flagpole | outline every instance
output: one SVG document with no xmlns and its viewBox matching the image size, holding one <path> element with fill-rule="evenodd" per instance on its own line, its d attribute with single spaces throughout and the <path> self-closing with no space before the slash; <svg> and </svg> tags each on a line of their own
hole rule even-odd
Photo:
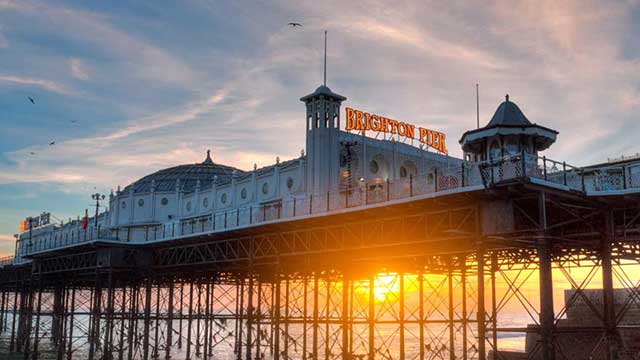
<svg viewBox="0 0 640 360">
<path fill-rule="evenodd" d="M 326 82 L 327 62 L 327 30 L 325 30 L 324 33 L 324 69 L 323 73 L 324 75 L 323 81 L 323 85 L 326 86 Z"/>
<path fill-rule="evenodd" d="M 476 112 L 477 118 L 477 128 L 480 128 L 479 123 L 479 85 L 477 82 L 476 87 L 476 106 L 477 114 Z"/>
</svg>

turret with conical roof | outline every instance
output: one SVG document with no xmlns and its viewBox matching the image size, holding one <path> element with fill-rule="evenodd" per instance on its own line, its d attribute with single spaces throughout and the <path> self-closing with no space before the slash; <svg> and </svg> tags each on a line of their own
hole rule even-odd
<svg viewBox="0 0 640 360">
<path fill-rule="evenodd" d="M 545 150 L 555 142 L 558 132 L 548 128 L 530 122 L 517 105 L 509 99 L 508 93 L 504 101 L 499 106 L 488 124 L 484 127 L 468 131 L 463 134 L 460 140 L 466 159 L 473 161 L 481 161 L 499 158 L 503 156 L 517 154 L 521 152 L 537 155 L 538 151 Z"/>
<path fill-rule="evenodd" d="M 341 104 L 347 98 L 335 93 L 325 85 L 321 85 L 312 93 L 301 98 L 306 107 L 306 143 L 307 165 L 307 181 L 308 191 L 323 193 L 336 187 L 339 180 L 339 170 L 338 135 L 340 131 L 340 114 Z"/>
</svg>

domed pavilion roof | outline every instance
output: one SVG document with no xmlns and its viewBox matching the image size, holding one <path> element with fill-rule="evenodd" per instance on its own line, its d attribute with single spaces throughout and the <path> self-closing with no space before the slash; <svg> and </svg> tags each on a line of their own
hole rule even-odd
<svg viewBox="0 0 640 360">
<path fill-rule="evenodd" d="M 533 124 L 529 121 L 517 105 L 513 102 L 509 100 L 509 96 L 508 93 L 505 97 L 505 101 L 501 103 L 488 124 L 485 128 L 500 126 L 529 126 Z"/>
<path fill-rule="evenodd" d="M 243 171 L 233 167 L 214 163 L 211 158 L 210 153 L 208 149 L 206 159 L 200 163 L 181 165 L 160 170 L 144 177 L 127 186 L 123 191 L 127 192 L 131 190 L 135 193 L 148 192 L 153 187 L 155 191 L 171 191 L 175 190 L 177 181 L 180 180 L 180 188 L 184 191 L 189 192 L 195 190 L 198 180 L 200 181 L 200 188 L 206 188 L 211 186 L 215 178 L 218 184 L 226 183 L 230 182 L 234 171 L 239 175 L 244 173 Z"/>
<path fill-rule="evenodd" d="M 514 135 L 533 138 L 536 151 L 540 151 L 546 149 L 555 142 L 558 132 L 555 130 L 530 122 L 517 105 L 509 99 L 509 95 L 507 94 L 504 101 L 498 107 L 492 118 L 486 126 L 480 128 L 467 131 L 464 133 L 459 141 L 462 146 L 464 152 L 472 151 L 477 152 L 481 150 L 483 142 L 487 139 L 496 136 L 501 136 Z"/>
</svg>

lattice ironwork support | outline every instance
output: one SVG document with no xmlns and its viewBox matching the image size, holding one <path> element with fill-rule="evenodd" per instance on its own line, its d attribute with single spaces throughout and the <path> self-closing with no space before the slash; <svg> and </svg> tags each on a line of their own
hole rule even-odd
<svg viewBox="0 0 640 360">
<path fill-rule="evenodd" d="M 88 353 L 89 360 L 93 360 L 97 351 L 99 344 L 100 334 L 101 312 L 102 288 L 101 276 L 96 272 L 95 277 L 95 283 L 93 291 L 93 295 L 91 313 L 89 337 L 89 355 Z"/>
<path fill-rule="evenodd" d="M 419 351 L 419 360 L 425 360 L 425 333 L 424 328 L 425 324 L 424 299 L 424 275 L 422 271 L 418 274 L 418 285 L 419 305 L 418 314 L 419 336 L 419 342 L 420 346 Z"/>
<path fill-rule="evenodd" d="M 252 335 L 254 319 L 253 299 L 254 295 L 254 275 L 255 277 L 253 266 L 251 265 L 249 270 L 248 279 L 247 309 L 247 318 L 246 327 L 247 331 L 246 340 L 246 359 L 249 360 L 251 359 L 252 349 L 253 344 L 252 339 Z"/>
<path fill-rule="evenodd" d="M 603 305 L 604 322 L 606 337 L 606 360 L 615 360 L 619 359 L 618 348 L 617 343 L 618 337 L 616 319 L 616 312 L 614 304 L 614 292 L 612 262 L 612 244 L 615 238 L 613 219 L 614 219 L 612 211 L 609 208 L 604 214 L 604 225 L 601 250 L 602 254 Z"/>
<path fill-rule="evenodd" d="M 143 346 L 143 360 L 149 360 L 149 350 L 151 334 L 150 329 L 151 325 L 152 287 L 152 283 L 151 278 L 147 278 L 145 286 L 145 293 L 144 316 L 144 323 Z"/>
<path fill-rule="evenodd" d="M 171 351 L 173 343 L 173 333 L 174 311 L 174 293 L 175 283 L 172 277 L 169 282 L 168 296 L 167 309 L 167 330 L 166 334 L 165 355 L 165 359 L 171 359 Z"/>
<path fill-rule="evenodd" d="M 244 295 L 245 291 L 245 283 L 244 279 L 241 279 L 239 287 L 240 299 L 238 303 L 239 307 L 236 312 L 237 325 L 236 336 L 236 345 L 235 349 L 238 360 L 242 360 L 243 347 L 242 346 L 243 332 L 245 312 L 244 313 L 245 305 L 245 299 Z"/>
<path fill-rule="evenodd" d="M 275 275 L 274 291 L 273 318 L 274 327 L 273 334 L 274 339 L 273 360 L 279 360 L 281 355 L 280 345 L 281 317 L 281 285 L 280 274 L 278 270 Z"/>
<path fill-rule="evenodd" d="M 461 321 L 462 327 L 462 359 L 467 360 L 468 354 L 468 335 L 467 330 L 468 324 L 467 301 L 467 259 L 466 254 L 463 258 L 461 273 L 461 286 L 462 290 L 461 295 L 462 317 Z"/>
<path fill-rule="evenodd" d="M 350 322 L 349 313 L 349 281 L 346 274 L 343 274 L 342 285 L 342 350 L 343 358 L 348 359 L 352 357 L 349 350 L 349 320 Z"/>
<path fill-rule="evenodd" d="M 40 325 L 41 321 L 42 309 L 42 304 L 43 282 L 42 277 L 39 277 L 38 281 L 36 310 L 35 317 L 36 315 L 34 334 L 33 347 L 33 351 L 31 352 L 31 356 L 33 360 L 38 360 L 39 356 Z M 27 357 L 29 352 L 28 349 L 25 353 L 25 360 Z"/>
<path fill-rule="evenodd" d="M 189 282 L 189 293 L 187 323 L 186 351 L 186 355 L 185 360 L 191 360 L 191 336 L 192 332 L 193 312 L 193 298 L 194 286 L 193 282 Z M 236 329 L 236 336 L 237 334 L 237 327 Z"/>
<path fill-rule="evenodd" d="M 370 276 L 369 283 L 368 306 L 369 306 L 368 313 L 369 330 L 368 339 L 368 356 L 369 360 L 373 360 L 375 357 L 375 280 L 374 276 Z"/>
<path fill-rule="evenodd" d="M 455 360 L 455 330 L 454 307 L 453 284 L 453 267 L 452 260 L 453 259 L 449 258 L 447 277 L 448 291 L 447 290 L 448 297 L 447 310 L 448 310 L 449 344 L 449 360 Z"/>
<path fill-rule="evenodd" d="M 17 288 L 15 288 L 14 291 L 12 315 L 12 321 L 10 341 L 9 350 L 10 352 L 14 352 L 16 350 L 15 345 L 16 347 L 16 319 L 17 319 L 19 315 L 18 310 L 18 306 L 19 292 Z"/>
<path fill-rule="evenodd" d="M 554 334 L 554 323 L 555 317 L 553 295 L 552 262 L 552 246 L 551 239 L 546 236 L 547 222 L 547 213 L 546 194 L 540 191 L 538 202 L 539 212 L 539 222 L 540 228 L 537 249 L 539 264 L 539 284 L 540 306 L 540 328 L 542 360 L 555 360 L 555 355 L 554 342 L 553 338 Z"/>
<path fill-rule="evenodd" d="M 497 289 L 496 284 L 496 274 L 499 269 L 498 261 L 498 257 L 496 253 L 491 253 L 491 271 L 490 275 L 491 289 L 491 317 L 492 339 L 493 351 L 498 354 L 499 350 L 498 339 L 497 325 L 498 319 L 497 320 L 498 314 Z"/>
<path fill-rule="evenodd" d="M 542 348 L 542 360 L 555 360 L 555 353 L 553 341 L 554 323 L 553 283 L 552 276 L 552 263 L 550 239 L 545 238 L 540 240 L 541 244 L 538 245 L 539 268 L 540 306 L 540 332 Z"/>
<path fill-rule="evenodd" d="M 486 360 L 486 321 L 485 298 L 485 281 L 484 277 L 485 267 L 485 254 L 483 241 L 481 239 L 477 248 L 476 255 L 477 267 L 476 265 L 477 275 L 477 316 L 478 350 L 478 360 Z"/>
<path fill-rule="evenodd" d="M 70 304 L 68 312 L 68 326 L 69 330 L 68 334 L 67 355 L 67 360 L 71 360 L 73 355 L 74 331 L 75 322 L 76 302 L 76 287 L 74 283 L 71 283 Z"/>
</svg>

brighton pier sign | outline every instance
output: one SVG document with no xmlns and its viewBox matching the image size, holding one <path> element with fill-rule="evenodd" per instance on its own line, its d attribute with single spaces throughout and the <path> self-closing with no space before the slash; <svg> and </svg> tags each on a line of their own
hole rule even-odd
<svg viewBox="0 0 640 360">
<path fill-rule="evenodd" d="M 375 114 L 373 114 L 346 107 L 346 126 L 345 130 L 370 131 L 397 134 L 409 139 L 416 139 L 416 126 L 411 124 L 395 120 Z M 421 127 L 418 127 L 417 138 L 420 142 L 444 154 L 448 154 L 446 147 L 446 137 L 444 133 L 439 132 Z"/>
</svg>

